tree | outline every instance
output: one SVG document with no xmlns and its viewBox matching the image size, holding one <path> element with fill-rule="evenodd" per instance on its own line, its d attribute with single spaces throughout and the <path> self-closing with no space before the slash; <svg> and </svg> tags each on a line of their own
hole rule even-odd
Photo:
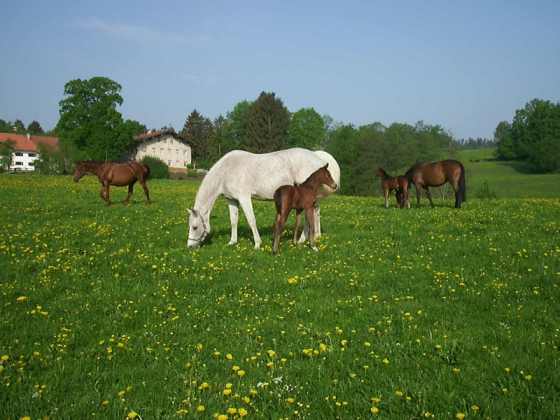
<svg viewBox="0 0 560 420">
<path fill-rule="evenodd" d="M 336 129 L 331 134 L 331 139 L 328 147 L 326 151 L 332 155 L 338 162 L 341 172 L 341 177 L 344 181 L 341 188 L 341 192 L 345 194 L 354 195 L 358 193 L 358 182 L 359 168 L 356 164 L 359 159 L 359 149 L 358 147 L 360 138 L 359 133 L 354 125 L 350 124 L 346 125 L 342 125 Z"/>
<path fill-rule="evenodd" d="M 60 118 L 56 127 L 59 137 L 59 143 L 61 150 L 70 153 L 78 152 L 80 156 L 71 156 L 75 158 L 84 158 L 102 160 L 116 160 L 128 152 L 133 145 L 132 135 L 140 132 L 131 132 L 132 127 L 140 127 L 139 123 L 131 121 L 124 122 L 122 116 L 116 109 L 117 105 L 122 105 L 123 99 L 119 93 L 122 89 L 121 85 L 105 77 L 94 77 L 88 80 L 74 79 L 65 84 L 64 93 L 67 97 L 59 102 L 60 110 Z"/>
<path fill-rule="evenodd" d="M 232 150 L 241 149 L 243 148 L 243 140 L 246 134 L 247 126 L 247 121 L 252 102 L 251 102 L 245 100 L 238 103 L 234 106 L 233 110 L 226 113 L 226 125 L 225 130 L 227 137 L 227 139 L 223 149 L 224 154 Z"/>
<path fill-rule="evenodd" d="M 198 165 L 204 167 L 209 167 L 210 164 L 209 159 L 208 140 L 212 134 L 212 122 L 207 118 L 203 116 L 195 109 L 188 115 L 180 134 L 191 139 L 200 145 L 193 150 L 194 158 Z"/>
<path fill-rule="evenodd" d="M 0 172 L 9 171 L 12 163 L 12 157 L 13 149 L 16 143 L 14 140 L 8 138 L 5 142 L 0 142 Z"/>
<path fill-rule="evenodd" d="M 287 109 L 279 98 L 276 98 L 274 93 L 268 93 L 262 92 L 259 97 L 252 105 L 250 109 L 247 121 L 247 129 L 243 142 L 245 150 L 254 153 L 263 153 L 276 151 L 285 148 L 288 140 L 289 114 Z"/>
<path fill-rule="evenodd" d="M 44 132 L 41 126 L 38 122 L 34 120 L 33 122 L 28 125 L 27 130 L 30 134 L 38 135 L 39 134 L 43 134 Z"/>
<path fill-rule="evenodd" d="M 495 145 L 494 155 L 499 159 L 512 159 L 516 157 L 516 153 L 514 148 L 513 141 L 511 134 L 512 125 L 507 121 L 501 121 L 497 126 L 494 132 L 494 139 L 496 146 Z"/>
<path fill-rule="evenodd" d="M 34 166 L 41 174 L 65 174 L 72 173 L 74 166 L 74 161 L 61 149 L 45 143 L 39 142 L 38 145 L 38 157 L 35 161 Z"/>
<path fill-rule="evenodd" d="M 357 153 L 358 155 L 356 177 L 356 194 L 363 195 L 375 195 L 380 191 L 379 184 L 372 176 L 373 172 L 380 166 L 385 167 L 383 152 L 384 133 L 386 129 L 381 123 L 376 122 L 369 125 L 363 126 L 358 129 L 359 135 L 359 141 Z"/>
<path fill-rule="evenodd" d="M 227 121 L 221 114 L 212 121 L 212 129 L 207 141 L 207 159 L 210 165 L 212 165 L 225 154 L 228 141 Z"/>
<path fill-rule="evenodd" d="M 523 109 L 517 109 L 509 130 L 507 130 L 508 126 L 505 122 L 499 124 L 496 130 L 499 134 L 505 132 L 499 142 L 496 151 L 498 157 L 504 159 L 519 159 L 526 160 L 531 168 L 538 172 L 557 172 L 560 168 L 560 103 L 555 104 L 551 102 L 538 99 L 533 99 L 527 103 Z"/>
<path fill-rule="evenodd" d="M 319 149 L 320 145 L 325 143 L 326 136 L 325 133 L 325 123 L 322 117 L 312 108 L 302 108 L 291 115 L 289 129 L 289 136 L 288 147 L 300 147 L 312 150 Z"/>
<path fill-rule="evenodd" d="M 21 120 L 17 119 L 18 120 L 15 120 L 13 124 L 13 128 L 15 128 L 14 132 L 15 131 L 25 131 L 25 126 Z"/>
</svg>

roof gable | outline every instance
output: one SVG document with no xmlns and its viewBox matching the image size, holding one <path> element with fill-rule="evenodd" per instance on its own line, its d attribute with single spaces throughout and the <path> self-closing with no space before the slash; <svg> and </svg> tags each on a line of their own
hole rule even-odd
<svg viewBox="0 0 560 420">
<path fill-rule="evenodd" d="M 43 143 L 48 144 L 57 148 L 58 138 L 56 137 L 44 136 L 23 134 L 7 133 L 0 133 L 0 141 L 4 142 L 8 140 L 12 140 L 15 142 L 14 149 L 19 150 L 38 151 L 38 143 Z"/>
<path fill-rule="evenodd" d="M 167 134 L 171 135 L 175 139 L 180 140 L 188 144 L 192 147 L 196 147 L 200 146 L 198 143 L 169 129 L 164 130 L 154 131 L 133 137 L 134 141 L 137 143 L 141 143 L 147 140 Z"/>
</svg>

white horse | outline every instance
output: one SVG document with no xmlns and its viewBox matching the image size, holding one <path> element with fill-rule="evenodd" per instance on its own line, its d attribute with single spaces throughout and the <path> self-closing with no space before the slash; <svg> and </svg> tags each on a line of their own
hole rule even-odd
<svg viewBox="0 0 560 420">
<path fill-rule="evenodd" d="M 248 152 L 237 150 L 228 153 L 215 163 L 205 176 L 197 192 L 193 209 L 186 208 L 189 215 L 189 232 L 187 242 L 188 247 L 198 247 L 210 231 L 210 212 L 218 196 L 223 195 L 228 201 L 231 226 L 231 238 L 229 245 L 237 244 L 238 206 L 241 205 L 254 237 L 254 248 L 259 249 L 262 242 L 258 232 L 251 199 L 272 200 L 275 190 L 282 185 L 291 185 L 303 183 L 311 174 L 328 163 L 330 172 L 336 184 L 340 187 L 340 168 L 335 159 L 328 153 L 321 151 L 312 151 L 300 148 L 294 148 L 265 154 L 253 154 Z M 314 212 L 315 239 L 320 236 L 320 213 L 317 205 Z M 334 190 L 323 184 L 317 191 L 318 200 L 330 195 Z M 308 234 L 308 228 L 302 234 L 299 243 L 304 242 Z"/>
</svg>

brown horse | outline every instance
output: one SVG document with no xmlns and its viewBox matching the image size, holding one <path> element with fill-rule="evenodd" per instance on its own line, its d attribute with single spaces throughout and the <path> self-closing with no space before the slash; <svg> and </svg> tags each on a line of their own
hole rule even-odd
<svg viewBox="0 0 560 420">
<path fill-rule="evenodd" d="M 149 193 L 146 182 L 150 175 L 150 169 L 148 165 L 134 162 L 119 164 L 106 161 L 75 161 L 75 172 L 73 178 L 74 182 L 78 182 L 86 172 L 96 174 L 102 186 L 99 192 L 100 197 L 104 200 L 107 206 L 111 204 L 109 197 L 109 186 L 128 186 L 128 193 L 123 203 L 127 205 L 134 186 L 137 181 L 141 184 L 147 199 L 147 204 L 151 204 Z"/>
<path fill-rule="evenodd" d="M 408 179 L 403 176 L 391 177 L 383 168 L 380 167 L 372 174 L 376 177 L 381 177 L 381 186 L 383 190 L 384 194 L 385 202 L 385 208 L 388 209 L 388 196 L 391 190 L 397 190 L 396 197 L 397 195 L 397 203 L 396 208 L 401 207 L 404 201 L 406 204 L 408 210 L 410 207 L 408 192 Z"/>
<path fill-rule="evenodd" d="M 416 188 L 417 208 L 420 208 L 420 188 L 424 189 L 426 195 L 430 202 L 432 209 L 434 206 L 428 186 L 437 187 L 449 182 L 455 192 L 455 208 L 461 208 L 461 202 L 466 200 L 466 193 L 465 170 L 461 162 L 454 160 L 445 160 L 433 163 L 419 162 L 412 166 L 404 175 L 408 179 L 410 188 L 410 183 L 414 183 Z"/>
<path fill-rule="evenodd" d="M 273 224 L 274 232 L 274 238 L 273 253 L 277 254 L 280 235 L 284 224 L 292 208 L 296 210 L 293 244 L 297 245 L 297 235 L 299 227 L 300 217 L 303 210 L 306 212 L 306 221 L 309 231 L 310 247 L 316 251 L 314 240 L 314 232 L 313 209 L 317 202 L 316 191 L 320 185 L 325 184 L 334 190 L 338 187 L 327 168 L 327 164 L 310 175 L 303 183 L 298 186 L 286 185 L 279 187 L 274 193 L 273 197 L 276 209 L 276 216 Z"/>
</svg>

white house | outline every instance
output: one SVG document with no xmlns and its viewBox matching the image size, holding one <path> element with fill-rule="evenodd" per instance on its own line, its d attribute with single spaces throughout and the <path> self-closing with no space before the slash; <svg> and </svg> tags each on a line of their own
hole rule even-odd
<svg viewBox="0 0 560 420">
<path fill-rule="evenodd" d="M 166 163 L 171 171 L 182 171 L 186 170 L 186 166 L 192 164 L 192 147 L 200 146 L 195 142 L 169 129 L 158 131 L 148 131 L 148 133 L 135 136 L 134 140 L 136 144 L 133 153 L 135 161 L 139 161 L 145 156 L 149 156 L 157 158 Z"/>
<path fill-rule="evenodd" d="M 9 170 L 24 171 L 30 171 L 35 170 L 34 161 L 39 157 L 39 143 L 44 143 L 57 148 L 58 137 L 41 136 L 26 134 L 4 133 L 0 133 L 0 142 L 4 143 L 8 140 L 13 140 L 15 143 L 13 147 L 12 160 L 10 164 Z"/>
</svg>

